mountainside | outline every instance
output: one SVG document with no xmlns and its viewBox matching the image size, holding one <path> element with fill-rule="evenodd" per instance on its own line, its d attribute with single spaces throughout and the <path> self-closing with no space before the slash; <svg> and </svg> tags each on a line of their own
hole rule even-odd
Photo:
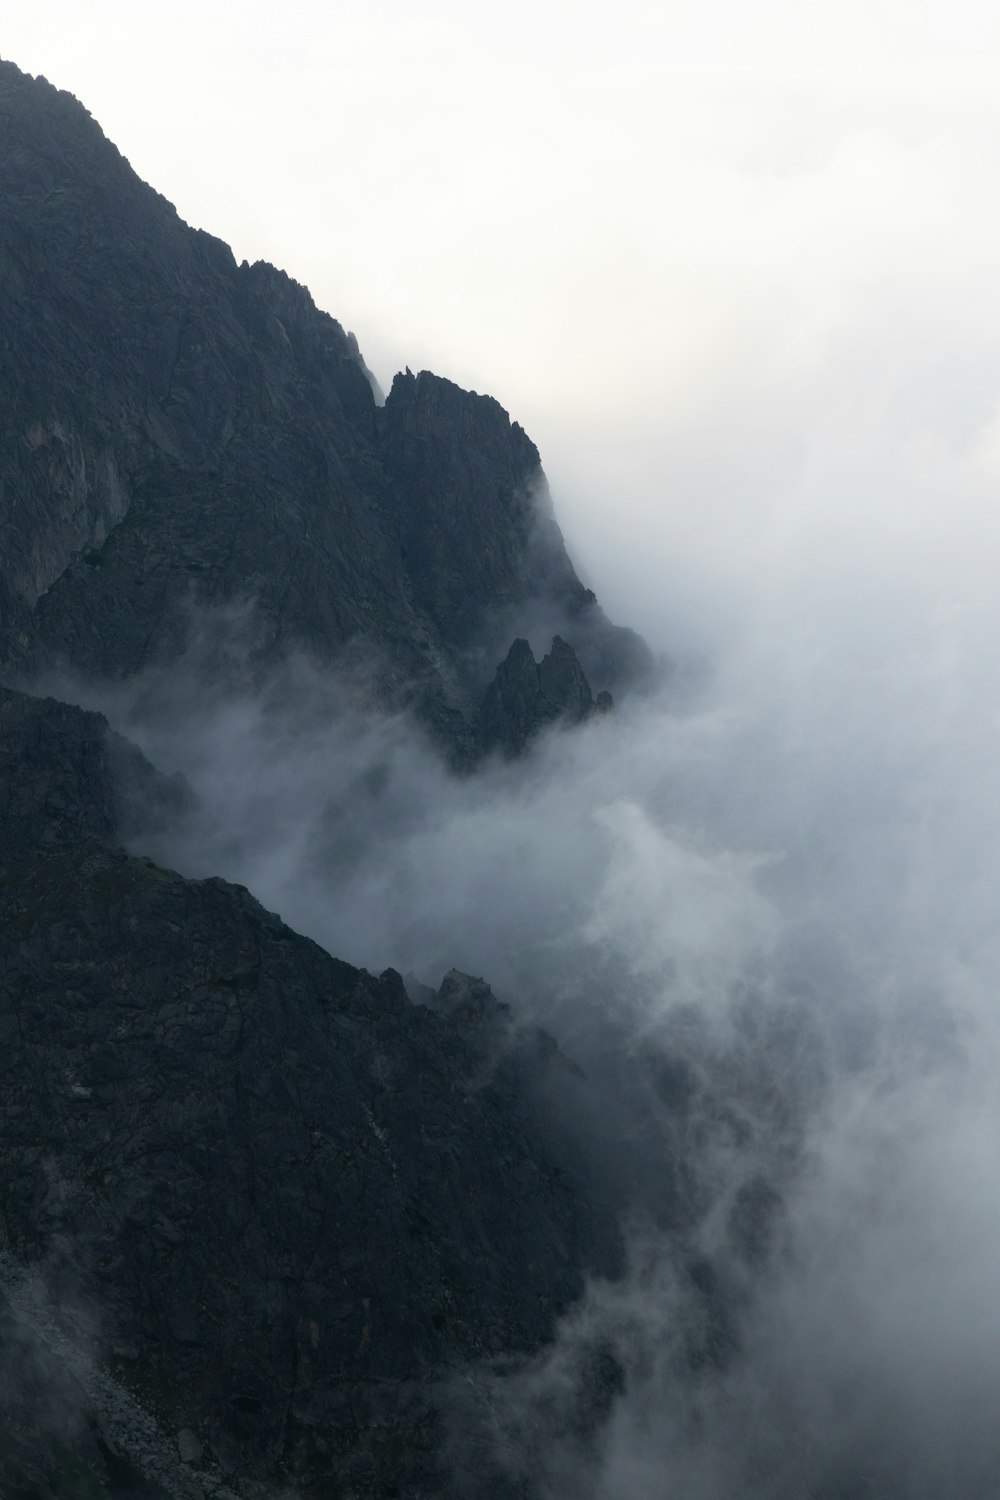
<svg viewBox="0 0 1000 1500">
<path fill-rule="evenodd" d="M 90 1356 L 115 1372 L 173 1443 L 180 1432 L 207 1475 L 296 1480 L 309 1494 L 337 1493 L 348 1477 L 358 1495 L 408 1494 L 442 1481 L 436 1451 L 442 1439 L 436 1389 L 461 1362 L 539 1346 L 580 1290 L 586 1270 L 612 1271 L 621 1259 L 616 1230 L 570 1149 L 544 1122 L 556 1096 L 587 1087 L 543 1034 L 517 1031 L 484 985 L 455 974 L 417 1006 L 391 970 L 378 979 L 333 959 L 223 880 L 189 881 L 115 848 L 115 833 L 135 780 L 156 775 L 135 753 L 126 756 L 99 716 L 0 690 L 0 1055 L 2 1223 L 4 1256 L 41 1274 L 49 1296 L 86 1321 Z M 115 1460 L 149 1475 L 146 1439 L 77 1395 L 78 1410 L 25 1410 L 9 1371 L 11 1337 L 4 1363 L 13 1392 L 0 1389 L 0 1481 L 42 1496 L 66 1494 L 54 1476 L 63 1447 L 116 1494 Z M 19 1340 L 40 1339 L 22 1317 Z"/>
<path fill-rule="evenodd" d="M 995 1500 L 1000 1493 L 1000 1265 L 998 628 L 990 588 L 992 411 L 1000 398 L 978 318 L 936 294 L 925 253 L 902 289 L 876 214 L 877 274 L 857 297 L 858 255 L 828 257 L 823 335 L 817 338 L 813 272 L 771 295 L 819 218 L 853 234 L 871 216 L 872 151 L 853 152 L 857 68 L 824 70 L 830 131 L 775 194 L 740 129 L 692 157 L 687 140 L 656 160 L 678 192 L 631 192 L 643 161 L 614 142 L 673 122 L 659 107 L 663 70 L 637 8 L 616 22 L 612 53 L 571 45 L 540 61 L 537 17 L 505 47 L 467 17 L 414 53 L 411 20 L 378 12 L 345 35 L 338 7 L 276 18 L 281 52 L 260 93 L 262 149 L 372 240 L 364 206 L 389 193 L 399 235 L 381 265 L 426 266 L 447 213 L 415 229 L 431 188 L 456 202 L 524 226 L 522 263 L 546 279 L 561 248 L 594 272 L 561 285 L 540 326 L 552 332 L 572 309 L 593 422 L 570 467 L 618 442 L 622 486 L 594 498 L 631 611 L 671 626 L 684 665 L 672 679 L 633 632 L 608 622 L 564 546 L 535 446 L 497 402 L 422 370 L 377 386 L 353 337 L 279 269 L 236 260 L 142 182 L 78 101 L 0 61 L 0 1500 Z M 260 60 L 257 28 L 206 74 L 213 19 L 168 15 L 166 130 L 242 110 Z M 736 247 L 734 295 L 706 322 L 701 304 L 671 330 L 678 285 L 705 290 L 720 268 L 688 276 L 706 236 L 680 228 L 673 291 L 647 281 L 666 207 L 706 201 Z M 894 109 L 873 122 L 879 169 L 913 155 L 912 38 L 879 39 Z M 595 298 L 611 276 L 667 352 L 649 390 Z M 816 124 L 795 48 L 767 76 L 787 89 L 788 120 Z M 538 149 L 544 223 L 510 174 L 517 134 Z M 494 235 L 474 293 L 507 308 L 519 270 L 497 260 Z M 88 10 L 75 39 L 133 70 L 127 26 L 104 36 Z M 670 107 L 727 90 L 743 34 Z M 959 169 L 989 136 L 963 107 L 950 153 Z M 970 264 L 970 307 L 985 311 L 989 233 Z M 716 368 L 756 330 L 767 357 Z M 963 225 L 990 201 L 972 170 Z M 765 138 L 773 145 L 773 93 L 757 89 Z M 72 26 L 53 51 L 75 68 Z M 279 121 L 290 79 L 306 91 Z"/>
<path fill-rule="evenodd" d="M 89 676 L 122 677 L 180 653 L 202 623 L 215 636 L 222 611 L 252 610 L 251 662 L 273 661 L 294 648 L 360 672 L 386 705 L 414 704 L 460 760 L 488 747 L 477 723 L 478 704 L 498 659 L 525 626 L 566 636 L 599 693 L 650 671 L 649 653 L 633 633 L 610 626 L 574 572 L 547 502 L 537 449 L 497 403 L 428 373 L 398 375 L 381 407 L 354 340 L 286 275 L 263 263 L 238 265 L 226 245 L 184 224 L 166 201 L 143 184 L 77 101 L 5 63 L 0 66 L 0 290 L 4 311 L 0 356 L 0 622 L 7 620 L 0 667 L 34 669 L 57 661 Z"/>
<path fill-rule="evenodd" d="M 332 957 L 223 879 L 190 880 L 129 851 L 154 824 L 180 819 L 197 801 L 181 777 L 166 778 L 96 713 L 0 686 L 0 1494 L 18 1498 L 272 1495 L 287 1483 L 305 1498 L 515 1494 L 475 1456 L 449 1461 L 448 1414 L 483 1362 L 539 1350 L 592 1274 L 616 1273 L 624 1255 L 612 1197 L 565 1120 L 592 1112 L 587 1081 L 544 1031 L 521 1023 L 484 982 L 452 970 L 437 990 L 388 970 L 377 978 Z M 371 711 L 413 709 L 451 763 L 467 770 L 491 750 L 517 758 L 546 726 L 579 724 L 653 669 L 649 651 L 634 633 L 610 625 L 573 570 L 551 511 L 535 446 L 497 403 L 428 373 L 398 375 L 383 405 L 351 337 L 281 271 L 243 263 L 145 186 L 76 100 L 0 62 L 0 675 L 24 688 L 57 669 L 105 683 L 174 665 L 219 690 L 251 686 L 295 656 L 350 680 Z M 536 664 L 528 634 L 552 649 Z"/>
</svg>

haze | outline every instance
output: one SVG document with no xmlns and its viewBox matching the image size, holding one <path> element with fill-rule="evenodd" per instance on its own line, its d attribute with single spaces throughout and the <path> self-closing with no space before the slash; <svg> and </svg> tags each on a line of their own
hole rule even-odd
<svg viewBox="0 0 1000 1500">
<path fill-rule="evenodd" d="M 697 1312 L 671 1235 L 634 1231 L 632 1272 L 619 1287 L 594 1287 L 550 1354 L 499 1385 L 492 1404 L 509 1464 L 540 1479 L 546 1500 L 903 1495 L 921 1500 L 996 1494 L 995 1392 L 1000 1384 L 1000 1241 L 996 893 L 1000 880 L 1000 697 L 996 605 L 1000 463 L 1000 17 L 975 4 L 510 6 L 479 18 L 456 4 L 402 5 L 176 6 L 169 12 L 41 4 L 5 24 L 4 52 L 80 96 L 136 166 L 190 221 L 286 268 L 350 329 L 383 383 L 399 365 L 424 366 L 497 396 L 538 442 L 570 547 L 613 616 L 642 628 L 679 663 L 663 695 L 541 746 L 534 760 L 456 783 L 404 724 L 306 713 L 275 724 L 258 702 L 222 702 L 181 670 L 168 692 L 82 687 L 167 770 L 184 769 L 213 813 L 151 850 L 189 873 L 225 873 L 348 960 L 481 971 L 593 1070 L 619 1024 L 644 1109 L 643 1058 L 686 1056 L 698 1080 L 689 1140 L 676 1140 L 676 1116 L 649 1104 L 649 1174 L 683 1161 L 706 1203 L 694 1240 L 742 1296 L 739 1358 L 695 1381 L 677 1346 Z M 571 1409 L 592 1347 L 613 1349 L 628 1392 L 582 1446 L 572 1435 Z M 734 1244 L 731 1209 L 761 1173 L 783 1191 L 771 1250 L 749 1271 Z M 366 803 L 358 774 L 376 762 L 386 773 Z"/>
</svg>

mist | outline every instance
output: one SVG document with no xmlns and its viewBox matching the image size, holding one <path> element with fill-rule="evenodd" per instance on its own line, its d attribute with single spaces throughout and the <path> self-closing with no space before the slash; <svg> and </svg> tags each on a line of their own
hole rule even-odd
<svg viewBox="0 0 1000 1500">
<path fill-rule="evenodd" d="M 997 599 L 1000 372 L 995 14 L 982 5 L 627 7 L 617 29 L 552 4 L 473 25 L 442 4 L 427 25 L 370 24 L 353 6 L 351 34 L 212 15 L 210 48 L 170 18 L 171 63 L 151 114 L 149 74 L 120 68 L 93 19 L 20 17 L 27 65 L 59 41 L 64 75 L 187 217 L 285 266 L 356 332 L 378 378 L 421 363 L 498 396 L 539 443 L 571 554 L 613 618 L 637 627 L 675 666 L 657 695 L 621 699 L 611 717 L 541 739 L 526 759 L 455 778 L 411 719 L 373 715 L 357 682 L 298 658 L 242 694 L 207 681 L 198 636 L 180 666 L 127 685 L 50 682 L 57 694 L 99 708 L 164 771 L 184 774 L 199 800 L 179 823 L 135 826 L 133 848 L 193 876 L 225 875 L 343 959 L 436 984 L 451 966 L 485 977 L 522 1023 L 544 1025 L 587 1076 L 591 1118 L 569 1122 L 615 1185 L 630 1257 L 621 1281 L 594 1284 L 537 1360 L 460 1372 L 454 1395 L 453 1461 L 470 1497 L 498 1474 L 521 1478 L 545 1500 L 931 1500 L 996 1496 L 1000 1482 L 995 1396 L 1000 1389 L 1000 623 Z M 154 49 L 134 7 L 126 20 L 136 56 Z M 251 619 L 222 622 L 237 654 Z M 196 101 L 177 123 L 177 77 Z M 228 84 L 217 64 L 244 47 Z"/>
<path fill-rule="evenodd" d="M 732 588 L 725 568 L 682 639 L 653 639 L 674 654 L 674 672 L 654 696 L 623 698 L 612 716 L 542 738 L 526 758 L 455 777 L 413 721 L 371 713 L 357 683 L 298 659 L 243 694 L 205 686 L 198 636 L 182 664 L 120 687 L 58 683 L 59 693 L 101 708 L 163 771 L 183 773 L 199 800 L 178 823 L 137 827 L 134 847 L 192 876 L 225 875 L 340 957 L 378 971 L 389 964 L 433 986 L 451 966 L 485 977 L 522 1023 L 546 1026 L 589 1079 L 593 1118 L 572 1123 L 609 1175 L 617 1176 L 631 1262 L 622 1282 L 593 1285 L 544 1355 L 526 1365 L 469 1371 L 455 1390 L 455 1461 L 473 1494 L 485 1473 L 523 1476 L 545 1499 L 641 1500 L 661 1494 L 710 1499 L 994 1494 L 1000 1461 L 991 1401 L 1000 1384 L 1000 1074 L 1000 943 L 995 908 L 1000 869 L 1000 675 L 996 616 L 981 590 L 984 533 L 973 525 L 979 493 L 959 464 L 946 473 L 959 521 L 945 550 L 900 521 L 903 496 L 871 514 L 851 556 L 845 522 L 813 504 L 782 550 Z M 845 545 L 817 550 L 824 528 Z"/>
</svg>

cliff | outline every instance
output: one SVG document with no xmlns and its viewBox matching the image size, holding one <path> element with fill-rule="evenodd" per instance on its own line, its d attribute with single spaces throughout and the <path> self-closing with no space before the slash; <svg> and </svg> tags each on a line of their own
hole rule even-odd
<svg viewBox="0 0 1000 1500">
<path fill-rule="evenodd" d="M 437 1493 L 448 1373 L 469 1360 L 538 1347 L 582 1288 L 586 1271 L 612 1271 L 621 1257 L 616 1228 L 571 1146 L 545 1123 L 557 1097 L 587 1087 L 543 1033 L 518 1030 L 482 983 L 451 974 L 427 1005 L 413 1004 L 393 971 L 375 977 L 332 958 L 261 908 L 247 891 L 216 879 L 193 882 L 122 851 L 114 840 L 135 779 L 157 775 L 94 714 L 0 690 L 0 1178 L 0 1316 L 8 1325 L 0 1362 L 0 1490 L 46 1496 L 130 1491 L 122 1475 L 172 1486 L 293 1480 L 311 1494 Z M 24 1394 L 64 1341 L 85 1370 L 114 1376 L 112 1395 L 92 1380 L 54 1400 L 51 1372 L 37 1404 Z M 78 1488 L 63 1487 L 67 1453 L 77 1466 Z M 149 1430 L 122 1405 L 131 1400 L 156 1426 Z M 45 1301 L 25 1301 L 29 1272 Z"/>
<path fill-rule="evenodd" d="M 363 676 L 379 702 L 415 707 L 459 761 L 482 751 L 474 727 L 480 698 L 519 620 L 531 616 L 568 639 L 599 692 L 649 672 L 650 656 L 634 633 L 610 626 L 574 572 L 546 498 L 537 449 L 497 402 L 428 373 L 398 375 L 381 407 L 353 337 L 314 304 L 307 291 L 271 265 L 236 263 L 227 245 L 182 223 L 172 206 L 142 182 L 77 101 L 4 62 L 0 70 L 0 292 L 5 312 L 0 368 L 0 672 L 62 664 L 90 676 L 123 677 L 181 654 L 199 630 L 215 639 L 237 616 L 241 650 L 203 664 L 211 677 L 249 674 L 295 650 Z"/>
</svg>

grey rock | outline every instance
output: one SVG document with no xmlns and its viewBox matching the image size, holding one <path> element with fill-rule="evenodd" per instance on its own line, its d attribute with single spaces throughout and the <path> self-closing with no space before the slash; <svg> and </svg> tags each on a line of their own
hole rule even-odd
<svg viewBox="0 0 1000 1500">
<path fill-rule="evenodd" d="M 582 1289 L 587 1272 L 613 1274 L 622 1254 L 613 1215 L 572 1149 L 544 1129 L 546 1090 L 586 1089 L 540 1033 L 510 1033 L 509 1013 L 481 980 L 450 972 L 430 1007 L 412 1004 L 397 973 L 373 976 L 333 959 L 223 880 L 190 881 L 115 848 L 117 796 L 107 728 L 98 715 L 5 692 L 0 770 L 0 1244 L 18 1265 L 39 1268 L 55 1306 L 92 1308 L 98 1350 L 140 1350 L 136 1361 L 118 1359 L 120 1380 L 166 1430 L 197 1432 L 237 1485 L 255 1476 L 331 1494 L 365 1474 L 359 1493 L 441 1494 L 442 1386 L 456 1364 L 539 1347 Z M 13 1415 L 0 1404 L 0 1439 Z"/>
<path fill-rule="evenodd" d="M 484 751 L 498 749 L 508 756 L 518 755 L 541 729 L 551 724 L 575 725 L 588 718 L 595 708 L 590 687 L 575 653 L 565 640 L 556 635 L 549 654 L 537 664 L 527 640 L 516 639 L 484 697 L 477 724 L 479 742 Z"/>
<path fill-rule="evenodd" d="M 453 1020 L 476 1025 L 495 1025 L 505 1023 L 510 1014 L 510 1007 L 496 999 L 490 986 L 480 977 L 474 977 L 452 968 L 444 977 L 435 997 L 436 1007 Z"/>
<path fill-rule="evenodd" d="M 83 108 L 69 96 L 0 62 L 0 295 L 5 305 L 0 374 L 0 673 L 59 662 L 91 676 L 125 677 L 201 644 L 200 668 L 215 681 L 258 673 L 294 649 L 364 676 L 369 691 L 388 706 L 413 705 L 459 761 L 475 757 L 469 695 L 480 651 L 496 617 L 541 610 L 569 621 L 600 669 L 599 686 L 613 686 L 629 652 L 576 576 L 548 507 L 537 449 L 497 402 L 427 373 L 398 375 L 380 407 L 355 340 L 286 275 L 265 263 L 238 265 L 225 244 L 184 224 L 170 204 L 142 183 Z"/>
<path fill-rule="evenodd" d="M 187 1464 L 197 1464 L 201 1462 L 204 1450 L 203 1445 L 194 1432 L 189 1428 L 182 1428 L 178 1435 L 178 1451 L 181 1462 Z"/>
<path fill-rule="evenodd" d="M 190 804 L 191 794 L 181 777 L 163 778 L 132 744 L 111 731 L 103 715 L 84 711 L 51 698 L 39 699 L 0 687 L 0 825 L 7 843 L 7 856 L 14 847 L 39 851 L 77 845 L 89 841 L 106 841 L 130 831 L 140 808 L 146 824 L 179 815 Z"/>
</svg>

